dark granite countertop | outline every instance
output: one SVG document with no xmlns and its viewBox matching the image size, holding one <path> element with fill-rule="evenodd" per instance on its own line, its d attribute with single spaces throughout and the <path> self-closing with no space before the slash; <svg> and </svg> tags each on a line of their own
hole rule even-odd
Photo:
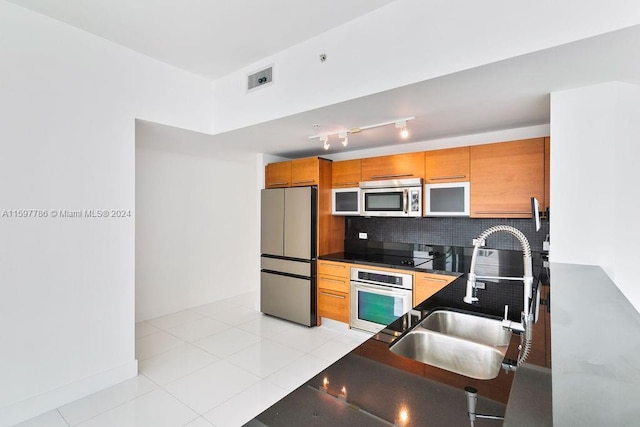
<svg viewBox="0 0 640 427">
<path fill-rule="evenodd" d="M 486 288 L 478 291 L 479 303 L 470 306 L 462 301 L 466 288 L 466 273 L 469 269 L 472 248 L 438 247 L 429 265 L 401 266 L 361 259 L 351 253 L 324 255 L 321 259 L 416 271 L 460 275 L 457 279 L 374 336 L 256 417 L 246 426 L 295 426 L 306 425 L 331 426 L 422 425 L 469 426 L 463 387 L 472 386 L 478 390 L 478 413 L 504 415 L 514 373 L 501 371 L 494 380 L 476 380 L 396 355 L 389 350 L 389 344 L 406 332 L 428 313 L 439 308 L 461 310 L 487 316 L 503 318 L 505 304 L 509 304 L 509 319 L 519 321 L 522 308 L 522 283 L 512 281 L 486 281 Z M 486 262 L 477 264 L 484 274 L 503 276 L 522 275 L 522 253 L 518 251 L 498 251 L 487 249 L 482 257 Z M 534 346 L 527 363 L 543 366 L 550 366 L 550 344 L 548 314 L 545 305 L 539 308 L 540 318 L 534 328 Z M 534 257 L 535 285 L 541 285 L 544 300 L 549 290 L 548 270 L 540 257 Z M 516 359 L 520 338 L 518 334 L 513 334 L 506 358 Z M 476 426 L 496 426 L 496 420 L 476 419 Z M 348 397 L 346 403 L 338 398 L 342 386 L 347 388 Z M 408 412 L 408 421 L 404 424 L 398 423 L 401 410 Z M 328 393 L 322 392 L 321 387 L 324 377 L 330 381 Z"/>
</svg>

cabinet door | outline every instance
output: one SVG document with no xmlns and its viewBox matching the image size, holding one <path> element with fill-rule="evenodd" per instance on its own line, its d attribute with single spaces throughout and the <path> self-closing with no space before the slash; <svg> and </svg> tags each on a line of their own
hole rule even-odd
<svg viewBox="0 0 640 427">
<path fill-rule="evenodd" d="M 469 153 L 469 147 L 461 147 L 457 148 L 429 151 L 425 152 L 425 182 L 430 183 L 462 182 L 469 181 L 469 170 L 470 166 Z"/>
<path fill-rule="evenodd" d="M 350 279 L 350 264 L 339 262 L 330 261 L 322 260 L 318 260 L 318 275 L 324 275 L 333 276 L 348 280 Z"/>
<path fill-rule="evenodd" d="M 413 303 L 414 307 L 433 295 L 457 278 L 457 276 L 441 275 L 430 273 L 415 273 L 415 280 L 413 292 Z"/>
<path fill-rule="evenodd" d="M 310 158 L 298 159 L 291 161 L 291 174 L 292 186 L 304 186 L 319 185 L 319 160 L 316 156 L 315 158 Z"/>
<path fill-rule="evenodd" d="M 350 279 L 333 276 L 329 276 L 320 274 L 318 276 L 318 287 L 323 289 L 330 290 L 337 292 L 349 293 Z"/>
<path fill-rule="evenodd" d="M 321 288 L 318 288 L 318 312 L 321 317 L 330 318 L 345 323 L 349 323 L 349 294 Z"/>
<path fill-rule="evenodd" d="M 470 189 L 471 217 L 502 218 L 531 218 L 531 212 L 530 197 L 536 197 L 539 201 L 544 199 L 544 137 L 525 140 L 475 146 L 470 147 L 470 166 L 471 178 Z"/>
<path fill-rule="evenodd" d="M 343 188 L 358 187 L 361 180 L 361 159 L 357 159 L 353 160 L 339 161 L 333 163 L 332 168 L 332 188 Z"/>
<path fill-rule="evenodd" d="M 265 168 L 265 188 L 270 188 L 287 187 L 291 186 L 291 161 L 284 161 L 286 162 L 269 163 Z"/>
<path fill-rule="evenodd" d="M 424 178 L 424 152 L 418 152 L 416 153 L 411 153 L 362 159 L 361 165 L 362 181 L 373 180 L 393 179 L 414 178 Z"/>
</svg>

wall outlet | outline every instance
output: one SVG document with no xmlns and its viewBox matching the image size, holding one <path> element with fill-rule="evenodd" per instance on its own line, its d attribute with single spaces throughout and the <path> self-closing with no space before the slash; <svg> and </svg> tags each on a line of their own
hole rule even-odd
<svg viewBox="0 0 640 427">
<path fill-rule="evenodd" d="M 359 235 L 359 239 L 367 239 L 368 237 L 367 233 L 360 232 Z"/>
</svg>

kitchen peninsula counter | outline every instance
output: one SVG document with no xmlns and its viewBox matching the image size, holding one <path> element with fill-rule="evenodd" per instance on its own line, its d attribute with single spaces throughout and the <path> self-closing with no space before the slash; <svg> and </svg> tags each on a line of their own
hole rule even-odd
<svg viewBox="0 0 640 427">
<path fill-rule="evenodd" d="M 471 306 L 462 302 L 466 286 L 466 273 L 406 314 L 249 422 L 247 426 L 368 426 L 402 424 L 401 413 L 405 410 L 408 418 L 404 425 L 461 425 L 469 426 L 464 389 L 467 385 L 478 389 L 478 413 L 504 415 L 507 401 L 514 373 L 501 371 L 497 378 L 490 380 L 476 380 L 396 355 L 389 351 L 389 343 L 404 333 L 429 311 L 439 307 L 461 308 L 465 310 L 502 317 L 505 303 L 510 304 L 510 316 L 519 321 L 519 311 L 522 306 L 522 286 L 508 281 L 489 284 L 480 296 L 480 304 Z M 535 342 L 532 356 L 545 363 L 545 339 Z M 506 358 L 516 359 L 519 335 L 514 334 Z M 495 426 L 496 420 L 477 419 L 476 426 Z M 520 265 L 509 269 L 521 270 L 522 252 L 513 251 Z M 345 262 L 334 255 L 322 258 Z M 329 382 L 326 393 L 322 387 L 325 377 Z M 347 391 L 346 399 L 341 399 L 342 386 Z M 539 271 L 543 263 L 538 259 L 535 265 Z M 457 265 L 467 268 L 461 257 Z M 435 271 L 430 269 L 412 268 L 416 271 Z M 447 273 L 459 275 L 463 271 Z"/>
</svg>

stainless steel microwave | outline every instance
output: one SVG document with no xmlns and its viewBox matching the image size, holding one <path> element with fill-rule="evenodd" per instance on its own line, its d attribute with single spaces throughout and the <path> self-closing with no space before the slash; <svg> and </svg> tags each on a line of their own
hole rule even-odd
<svg viewBox="0 0 640 427">
<path fill-rule="evenodd" d="M 353 216 L 360 216 L 360 190 L 359 186 L 354 188 L 340 188 L 332 190 L 332 215 Z"/>
<path fill-rule="evenodd" d="M 450 183 L 425 184 L 424 188 L 425 206 L 425 211 L 424 216 L 470 216 L 470 182 L 454 182 Z"/>
<path fill-rule="evenodd" d="M 360 183 L 361 193 L 361 200 L 360 211 L 362 216 L 401 217 L 422 217 L 422 178 L 413 178 L 411 179 L 385 180 L 379 181 L 365 181 Z"/>
</svg>

